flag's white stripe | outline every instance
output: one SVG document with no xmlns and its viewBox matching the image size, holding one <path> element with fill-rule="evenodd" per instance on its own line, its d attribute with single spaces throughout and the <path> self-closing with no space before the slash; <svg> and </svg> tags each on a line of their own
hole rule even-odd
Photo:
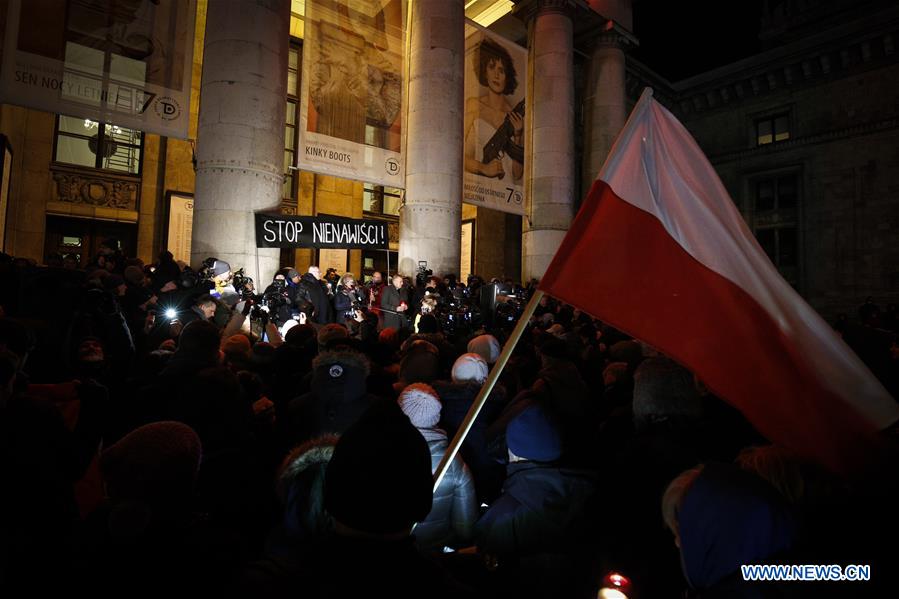
<svg viewBox="0 0 899 599">
<path fill-rule="evenodd" d="M 696 260 L 744 290 L 765 309 L 787 337 L 793 339 L 825 386 L 855 405 L 858 410 L 877 426 L 884 427 L 899 419 L 899 408 L 882 386 L 828 325 L 777 272 L 755 239 L 711 165 L 691 135 L 670 112 L 652 99 L 650 94 L 644 94 L 614 146 L 599 176 L 623 200 L 655 216 L 671 236 Z"/>
</svg>

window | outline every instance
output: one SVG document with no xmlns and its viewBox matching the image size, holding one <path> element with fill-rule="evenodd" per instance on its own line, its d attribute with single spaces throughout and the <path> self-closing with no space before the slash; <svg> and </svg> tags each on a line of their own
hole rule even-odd
<svg viewBox="0 0 899 599">
<path fill-rule="evenodd" d="M 290 36 L 299 39 L 304 38 L 305 0 L 291 0 L 290 31 Z"/>
<path fill-rule="evenodd" d="M 298 47 L 291 45 L 289 52 L 287 83 L 287 92 L 285 130 L 284 171 L 284 181 L 282 191 L 282 198 L 295 202 L 296 198 L 295 176 L 296 172 L 290 168 L 296 164 L 295 155 L 298 133 L 299 87 L 299 70 L 300 52 Z"/>
<path fill-rule="evenodd" d="M 402 190 L 398 188 L 379 186 L 366 183 L 363 187 L 363 211 L 391 216 L 399 216 L 399 210 L 402 197 Z"/>
<path fill-rule="evenodd" d="M 787 140 L 791 138 L 790 129 L 789 116 L 786 112 L 761 119 L 756 120 L 756 137 L 757 145 L 759 146 Z"/>
<path fill-rule="evenodd" d="M 798 220 L 798 176 L 795 172 L 760 179 L 754 182 L 753 222 L 755 235 L 760 245 L 785 279 L 792 284 L 796 285 L 798 281 L 799 253 Z"/>
<path fill-rule="evenodd" d="M 101 123 L 91 120 L 60 115 L 57 121 L 56 134 L 56 144 L 54 158 L 56 162 L 71 164 L 92 168 L 113 170 L 133 174 L 140 174 L 143 137 L 140 131 L 129 129 L 108 123 Z"/>
</svg>

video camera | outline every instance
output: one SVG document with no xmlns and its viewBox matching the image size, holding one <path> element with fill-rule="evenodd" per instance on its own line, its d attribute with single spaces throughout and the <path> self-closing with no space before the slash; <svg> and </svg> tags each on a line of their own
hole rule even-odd
<svg viewBox="0 0 899 599">
<path fill-rule="evenodd" d="M 211 281 L 214 277 L 213 268 L 218 258 L 212 257 L 208 257 L 203 261 L 201 266 L 196 273 L 200 280 L 205 281 Z"/>
<path fill-rule="evenodd" d="M 427 268 L 427 261 L 418 261 L 418 267 L 415 281 L 417 287 L 423 287 L 426 285 L 427 281 L 433 274 L 433 270 Z"/>
<path fill-rule="evenodd" d="M 241 268 L 233 273 L 232 283 L 238 296 L 240 301 L 244 301 L 255 297 L 255 291 L 253 279 L 245 274 L 244 268 Z"/>
<path fill-rule="evenodd" d="M 265 290 L 263 294 L 259 295 L 249 292 L 245 300 L 253 303 L 249 315 L 252 319 L 264 322 L 271 321 L 280 326 L 287 320 L 288 316 L 282 309 L 290 304 L 287 282 L 283 279 L 275 279 Z"/>
</svg>

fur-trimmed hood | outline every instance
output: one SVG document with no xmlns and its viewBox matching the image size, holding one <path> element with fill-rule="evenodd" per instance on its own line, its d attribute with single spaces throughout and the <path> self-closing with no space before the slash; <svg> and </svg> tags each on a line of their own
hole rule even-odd
<svg viewBox="0 0 899 599">
<path fill-rule="evenodd" d="M 277 492 L 279 498 L 284 505 L 287 500 L 288 488 L 306 471 L 315 466 L 325 466 L 330 460 L 339 437 L 338 435 L 327 434 L 308 441 L 294 448 L 285 458 L 280 468 L 277 483 Z"/>
</svg>

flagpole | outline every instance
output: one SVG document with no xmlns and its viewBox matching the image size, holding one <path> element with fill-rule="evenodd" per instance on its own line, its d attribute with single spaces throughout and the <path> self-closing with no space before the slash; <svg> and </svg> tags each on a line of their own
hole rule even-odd
<svg viewBox="0 0 899 599">
<path fill-rule="evenodd" d="M 433 487 L 435 492 L 466 437 L 479 413 L 493 389 L 520 338 L 544 293 L 539 290 L 535 290 L 505 345 L 499 357 L 490 372 L 488 377 L 447 449 L 434 475 Z"/>
</svg>

